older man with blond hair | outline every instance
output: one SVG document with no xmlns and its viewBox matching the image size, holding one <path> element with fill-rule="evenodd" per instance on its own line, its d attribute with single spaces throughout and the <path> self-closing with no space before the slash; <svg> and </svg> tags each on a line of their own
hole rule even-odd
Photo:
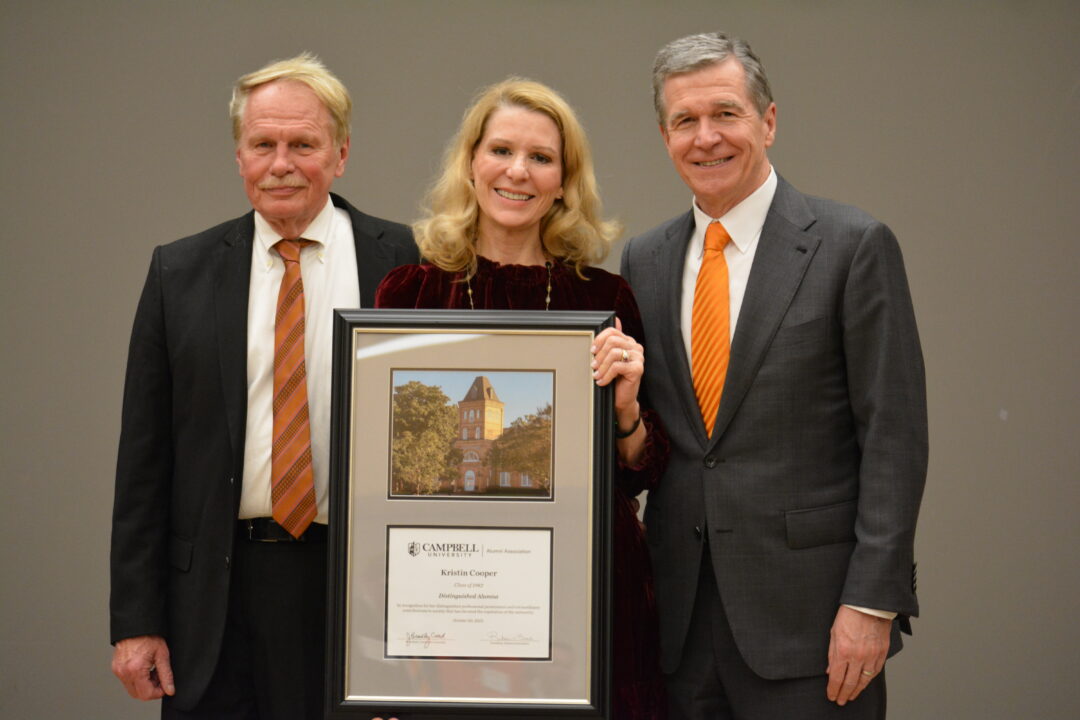
<svg viewBox="0 0 1080 720">
<path fill-rule="evenodd" d="M 197 234 L 156 248 L 134 321 L 126 375 L 113 516 L 111 620 L 112 668 L 133 698 L 161 699 L 164 718 L 322 719 L 324 678 L 332 309 L 374 306 L 374 290 L 387 270 L 418 260 L 409 228 L 364 214 L 329 189 L 349 160 L 351 99 L 343 84 L 316 58 L 307 54 L 271 64 L 237 81 L 230 106 L 238 167 L 252 211 Z"/>
</svg>

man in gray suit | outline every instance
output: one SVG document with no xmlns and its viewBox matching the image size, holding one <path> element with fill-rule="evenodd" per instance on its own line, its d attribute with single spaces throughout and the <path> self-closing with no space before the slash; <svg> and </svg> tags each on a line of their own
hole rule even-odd
<svg viewBox="0 0 1080 720">
<path fill-rule="evenodd" d="M 928 463 L 924 368 L 910 296 L 897 240 L 887 227 L 855 208 L 801 194 L 775 173 L 766 154 L 776 133 L 776 107 L 761 63 L 744 41 L 713 32 L 675 40 L 660 51 L 653 70 L 654 96 L 661 134 L 676 169 L 694 194 L 693 209 L 628 242 L 620 269 L 635 291 L 645 324 L 646 370 L 643 387 L 671 435 L 672 453 L 666 475 L 649 499 L 645 518 L 654 565 L 661 627 L 662 666 L 668 680 L 672 718 L 884 718 L 884 666 L 917 612 L 912 541 Z"/>
</svg>

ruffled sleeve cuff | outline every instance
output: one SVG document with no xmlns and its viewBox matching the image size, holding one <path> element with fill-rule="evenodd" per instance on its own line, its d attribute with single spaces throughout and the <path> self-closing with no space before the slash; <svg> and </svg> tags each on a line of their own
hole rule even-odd
<svg viewBox="0 0 1080 720">
<path fill-rule="evenodd" d="M 629 497 L 634 497 L 644 490 L 651 490 L 658 486 L 660 479 L 665 471 L 670 450 L 669 440 L 657 414 L 652 410 L 645 410 L 642 414 L 642 421 L 646 429 L 645 447 L 639 461 L 633 465 L 628 465 L 616 454 L 617 465 L 616 470 L 616 483 Z"/>
</svg>

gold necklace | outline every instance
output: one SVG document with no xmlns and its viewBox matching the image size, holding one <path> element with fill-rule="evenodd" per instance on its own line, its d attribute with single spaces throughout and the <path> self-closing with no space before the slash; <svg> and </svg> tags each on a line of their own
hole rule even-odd
<svg viewBox="0 0 1080 720">
<path fill-rule="evenodd" d="M 552 263 L 546 260 L 545 267 L 547 274 L 547 278 L 545 304 L 545 311 L 549 310 L 551 298 L 552 284 Z M 467 289 L 467 293 L 470 309 L 475 310 L 473 295 L 473 290 L 471 284 L 471 277 L 466 276 Z"/>
</svg>

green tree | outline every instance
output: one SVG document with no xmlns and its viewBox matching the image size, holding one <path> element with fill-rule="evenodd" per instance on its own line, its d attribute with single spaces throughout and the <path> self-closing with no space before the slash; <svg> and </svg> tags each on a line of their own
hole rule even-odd
<svg viewBox="0 0 1080 720">
<path fill-rule="evenodd" d="M 439 491 L 441 478 L 452 479 L 456 474 L 461 452 L 452 446 L 458 430 L 457 409 L 439 387 L 426 385 L 416 380 L 394 388 L 392 435 L 392 489 L 395 494 L 432 494 Z"/>
<path fill-rule="evenodd" d="M 550 489 L 552 433 L 552 408 L 549 404 L 534 413 L 516 419 L 493 443 L 487 459 L 489 466 L 493 472 L 502 470 L 529 474 L 536 488 L 542 490 Z"/>
</svg>

